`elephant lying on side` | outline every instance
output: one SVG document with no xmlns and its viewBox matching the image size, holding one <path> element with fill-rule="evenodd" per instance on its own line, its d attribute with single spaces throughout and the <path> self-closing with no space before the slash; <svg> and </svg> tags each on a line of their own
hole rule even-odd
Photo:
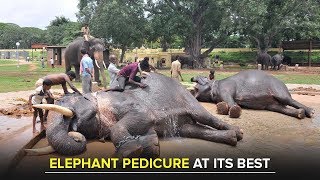
<svg viewBox="0 0 320 180">
<path fill-rule="evenodd" d="M 238 140 L 241 140 L 243 136 L 242 131 L 237 127 L 228 124 L 220 120 L 211 114 L 179 83 L 170 78 L 154 72 L 141 81 L 149 86 L 143 89 L 129 85 L 124 92 L 118 92 L 114 91 L 104 92 L 90 93 L 83 96 L 77 95 L 66 96 L 53 107 L 49 107 L 45 104 L 35 106 L 38 107 L 57 111 L 61 113 L 51 111 L 46 134 L 49 143 L 55 151 L 61 154 L 68 155 L 74 155 L 82 153 L 86 148 L 86 139 L 99 138 L 111 139 L 116 148 L 117 155 L 121 157 L 158 157 L 160 152 L 159 142 L 158 138 L 167 135 L 202 139 L 214 142 L 223 143 L 235 146 Z M 28 152 L 40 150 L 30 150 L 29 148 Z"/>
<path fill-rule="evenodd" d="M 259 70 L 248 70 L 246 71 L 242 71 L 230 77 L 221 80 L 211 81 L 204 77 L 199 76 L 191 78 L 191 81 L 196 82 L 193 94 L 200 101 L 217 103 L 217 109 L 219 114 L 229 115 L 230 117 L 237 118 L 241 115 L 241 107 L 260 110 L 267 110 L 281 113 L 301 119 L 306 116 L 311 118 L 314 113 L 314 110 L 294 100 L 283 82 L 264 72 Z M 293 107 L 296 109 L 285 107 L 288 105 Z"/>
</svg>

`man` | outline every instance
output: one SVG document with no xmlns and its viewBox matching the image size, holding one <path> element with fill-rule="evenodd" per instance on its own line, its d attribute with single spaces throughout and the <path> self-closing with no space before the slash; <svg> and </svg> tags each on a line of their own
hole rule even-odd
<svg viewBox="0 0 320 180">
<path fill-rule="evenodd" d="M 52 85 L 52 81 L 48 80 L 50 79 L 45 79 L 42 84 L 38 87 L 36 88 L 35 93 L 31 94 L 29 97 L 29 109 L 32 110 L 32 105 L 38 104 L 42 104 L 43 99 L 47 96 L 52 99 L 54 99 L 54 98 L 50 92 L 51 91 L 49 91 Z M 45 129 L 44 122 L 46 117 L 43 114 L 43 110 L 39 108 L 33 108 L 34 112 L 33 113 L 33 133 L 37 133 L 35 123 L 36 125 L 36 118 L 39 116 L 41 124 L 41 130 L 43 130 Z"/>
<path fill-rule="evenodd" d="M 89 56 L 86 49 L 82 48 L 80 52 L 82 57 L 81 62 L 81 66 L 82 84 L 82 91 L 84 94 L 93 92 L 92 91 L 92 80 L 94 77 L 94 72 L 93 61 Z"/>
<path fill-rule="evenodd" d="M 181 65 L 179 56 L 177 56 L 175 61 L 172 62 L 171 67 L 171 78 L 177 79 L 179 82 L 179 75 L 181 79 L 182 82 L 183 80 L 181 73 Z"/>
<path fill-rule="evenodd" d="M 149 60 L 149 59 L 150 58 L 146 57 L 140 62 L 136 62 L 129 64 L 124 67 L 119 71 L 115 80 L 114 83 L 111 84 L 110 89 L 106 90 L 107 91 L 111 90 L 112 91 L 124 91 L 126 83 L 128 83 L 136 85 L 140 87 L 140 88 L 144 88 L 148 86 L 147 85 L 143 83 L 141 83 L 141 78 L 137 76 L 136 76 L 139 71 L 141 75 L 142 74 L 148 74 L 143 72 L 148 71 L 150 71 Z"/>
<path fill-rule="evenodd" d="M 79 90 L 71 83 L 72 80 L 76 78 L 76 74 L 72 71 L 68 71 L 67 73 L 53 74 L 48 75 L 41 78 L 36 82 L 36 87 L 38 87 L 42 85 L 44 81 L 48 80 L 49 81 L 51 82 L 51 86 L 57 85 L 61 85 L 64 92 L 64 94 L 69 94 L 66 84 L 68 84 L 73 91 L 78 93 L 81 94 Z M 50 91 L 49 89 L 47 93 L 49 95 L 45 97 L 46 100 L 48 104 L 54 104 L 54 99 L 51 97 L 53 97 Z M 48 113 L 50 111 L 46 110 L 45 109 L 44 117 L 44 121 L 48 120 L 47 119 Z"/>
<path fill-rule="evenodd" d="M 85 39 L 85 41 L 89 41 L 90 34 L 90 30 L 87 23 L 84 25 L 85 26 L 81 28 L 81 31 Z"/>
<path fill-rule="evenodd" d="M 117 75 L 119 72 L 121 70 L 117 68 L 115 64 L 116 64 L 116 56 L 112 54 L 112 55 L 109 56 L 109 59 L 110 63 L 108 67 L 108 71 L 110 79 L 109 85 L 110 87 L 113 82 L 114 84 L 115 79 L 116 81 Z"/>
<path fill-rule="evenodd" d="M 54 68 L 54 62 L 53 58 L 50 59 L 51 67 Z"/>
<path fill-rule="evenodd" d="M 71 81 L 76 78 L 76 76 L 75 72 L 71 71 L 66 72 L 68 73 L 52 74 L 48 75 L 41 78 L 36 82 L 36 86 L 39 86 L 44 80 L 49 79 L 52 83 L 52 85 L 61 85 L 64 92 L 64 94 L 69 94 L 66 84 L 68 84 L 73 91 L 78 93 L 81 94 L 79 90 L 73 85 Z"/>
<path fill-rule="evenodd" d="M 43 69 L 45 66 L 45 62 L 43 57 L 41 59 L 41 63 Z"/>
</svg>

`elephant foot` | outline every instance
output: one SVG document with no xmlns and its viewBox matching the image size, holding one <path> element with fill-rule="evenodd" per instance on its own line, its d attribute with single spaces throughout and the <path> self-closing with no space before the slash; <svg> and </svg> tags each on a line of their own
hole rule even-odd
<svg viewBox="0 0 320 180">
<path fill-rule="evenodd" d="M 298 113 L 297 117 L 300 119 L 301 119 L 305 118 L 306 114 L 305 110 L 303 109 L 298 109 Z"/>
<path fill-rule="evenodd" d="M 121 158 L 127 157 L 125 158 L 141 157 L 152 158 L 156 158 L 160 156 L 160 152 L 159 141 L 158 136 L 155 134 L 150 134 L 152 135 L 138 136 L 131 140 L 129 140 L 120 146 L 117 151 L 117 156 Z"/>
<path fill-rule="evenodd" d="M 229 111 L 229 117 L 232 118 L 239 118 L 241 114 L 242 110 L 240 106 L 236 105 L 235 105 L 231 107 Z"/>
<path fill-rule="evenodd" d="M 225 143 L 232 146 L 236 146 L 237 144 L 237 135 L 235 131 L 233 130 L 226 130 L 224 134 L 222 135 L 224 140 L 224 144 Z"/>
<path fill-rule="evenodd" d="M 122 145 L 117 149 L 116 156 L 120 158 L 129 158 L 140 157 L 141 154 L 143 150 L 143 147 L 139 144 L 137 140 L 130 140 L 132 141 L 128 141 Z"/>
<path fill-rule="evenodd" d="M 159 140 L 157 134 L 153 134 L 151 135 L 142 136 L 139 138 L 139 142 L 143 148 L 143 153 L 142 151 L 141 157 L 155 158 L 160 157 L 160 151 Z"/>
<path fill-rule="evenodd" d="M 243 139 L 243 130 L 241 129 L 237 126 L 227 125 L 227 129 L 226 127 L 227 130 L 232 130 L 236 132 L 237 141 L 241 141 L 239 140 Z"/>
<path fill-rule="evenodd" d="M 229 107 L 227 103 L 225 102 L 219 102 L 217 105 L 217 113 L 220 114 L 224 115 L 228 115 Z"/>
<path fill-rule="evenodd" d="M 305 114 L 308 118 L 312 118 L 314 116 L 315 110 L 311 108 L 307 108 L 309 109 L 305 109 Z"/>
</svg>

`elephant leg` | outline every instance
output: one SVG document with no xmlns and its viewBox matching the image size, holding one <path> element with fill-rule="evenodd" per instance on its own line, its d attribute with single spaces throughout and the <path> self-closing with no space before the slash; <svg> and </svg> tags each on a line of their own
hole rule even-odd
<svg viewBox="0 0 320 180">
<path fill-rule="evenodd" d="M 159 157 L 160 153 L 159 142 L 158 137 L 153 127 L 153 122 L 148 120 L 149 118 L 140 116 L 141 113 L 135 113 L 133 114 L 127 115 L 115 124 L 111 129 L 111 140 L 116 148 L 116 155 L 121 158 L 126 157 Z"/>
<path fill-rule="evenodd" d="M 70 63 L 66 63 L 65 66 L 66 72 L 70 71 L 71 70 L 71 66 Z"/>
<path fill-rule="evenodd" d="M 236 132 L 237 140 L 241 140 L 243 137 L 243 131 L 238 126 L 234 126 L 227 123 L 219 119 L 212 115 L 208 112 L 209 113 L 194 113 L 190 114 L 190 115 L 194 121 L 200 123 L 204 125 L 207 125 L 213 128 L 220 130 L 233 130 Z"/>
<path fill-rule="evenodd" d="M 282 104 L 291 106 L 297 109 L 304 109 L 305 111 L 305 115 L 310 118 L 314 115 L 315 112 L 314 109 L 308 107 L 300 103 L 293 99 L 288 97 L 289 98 L 284 98 L 276 97 L 277 100 Z"/>
<path fill-rule="evenodd" d="M 217 130 L 196 124 L 186 124 L 182 126 L 180 130 L 180 135 L 183 137 L 192 138 L 196 138 L 214 142 L 227 144 L 229 145 L 236 146 L 237 142 L 237 138 L 236 133 L 234 130 Z"/>
<path fill-rule="evenodd" d="M 303 109 L 294 109 L 288 108 L 284 105 L 277 104 L 273 104 L 266 107 L 267 110 L 281 113 L 287 115 L 301 119 L 303 119 L 305 116 L 305 110 Z"/>
<path fill-rule="evenodd" d="M 106 89 L 107 85 L 107 80 L 106 75 L 104 69 L 105 68 L 100 68 L 100 73 L 102 77 L 102 84 L 104 89 Z"/>
<path fill-rule="evenodd" d="M 80 66 L 76 66 L 75 64 L 74 68 L 75 67 L 76 78 L 75 79 L 76 82 L 81 82 L 80 75 Z"/>
</svg>

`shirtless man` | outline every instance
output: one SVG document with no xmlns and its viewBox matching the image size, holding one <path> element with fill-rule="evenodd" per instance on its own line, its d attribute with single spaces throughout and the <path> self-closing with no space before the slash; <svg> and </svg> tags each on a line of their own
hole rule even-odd
<svg viewBox="0 0 320 180">
<path fill-rule="evenodd" d="M 66 84 L 68 84 L 73 91 L 78 93 L 81 95 L 80 91 L 71 83 L 72 80 L 76 78 L 75 72 L 71 71 L 66 72 L 68 73 L 52 74 L 48 75 L 39 79 L 36 83 L 36 87 L 37 87 L 41 86 L 44 80 L 50 80 L 52 84 L 51 84 L 52 86 L 57 85 L 61 85 L 64 91 L 64 94 L 69 94 Z M 50 97 L 53 97 L 50 91 L 48 91 L 48 95 L 50 92 L 50 95 L 45 97 L 46 100 L 48 104 L 54 104 L 54 99 Z M 46 110 L 44 114 L 44 121 L 46 121 L 48 114 L 48 110 Z"/>
<path fill-rule="evenodd" d="M 69 94 L 69 92 L 66 85 L 67 83 L 73 91 L 78 93 L 81 94 L 79 90 L 71 83 L 72 80 L 76 78 L 76 76 L 74 72 L 72 71 L 68 71 L 67 73 L 53 74 L 48 75 L 39 79 L 36 84 L 36 86 L 41 85 L 41 84 L 45 78 L 51 80 L 52 84 L 52 86 L 55 85 L 61 85 L 63 89 L 65 94 Z"/>
</svg>

